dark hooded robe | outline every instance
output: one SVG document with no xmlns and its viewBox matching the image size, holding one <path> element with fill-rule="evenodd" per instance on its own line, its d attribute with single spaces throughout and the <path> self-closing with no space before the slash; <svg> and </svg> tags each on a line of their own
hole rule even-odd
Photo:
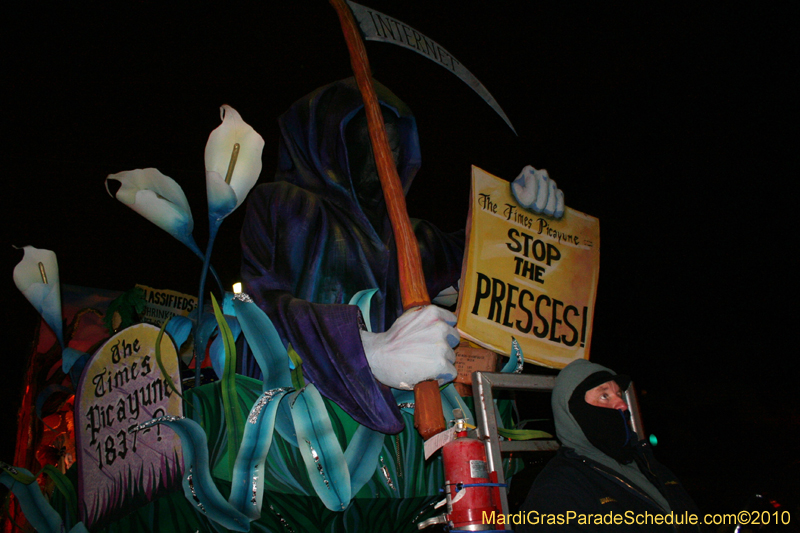
<svg viewBox="0 0 800 533">
<path fill-rule="evenodd" d="M 251 194 L 241 236 L 243 258 L 242 275 L 246 293 L 269 315 L 287 347 L 289 343 L 300 356 L 305 379 L 315 384 L 322 395 L 334 401 L 358 422 L 383 433 L 397 433 L 405 427 L 390 389 L 373 378 L 361 343 L 358 306 L 347 304 L 357 292 L 367 289 L 378 289 L 371 301 L 369 321 L 373 332 L 385 332 L 403 311 L 399 287 L 396 249 L 382 194 L 372 200 L 378 204 L 379 227 L 374 227 L 359 203 L 351 173 L 346 134 L 347 125 L 364 105 L 353 78 L 327 85 L 299 100 L 279 119 L 281 133 L 278 167 L 274 182 L 258 186 Z M 445 234 L 427 222 L 411 220 L 419 243 L 428 293 L 434 295 L 458 281 L 464 246 L 463 231 L 453 235 Z M 381 84 L 374 83 L 383 111 L 395 115 L 400 148 L 395 155 L 403 190 L 407 191 L 420 165 L 420 152 L 415 120 L 407 106 Z"/>
</svg>

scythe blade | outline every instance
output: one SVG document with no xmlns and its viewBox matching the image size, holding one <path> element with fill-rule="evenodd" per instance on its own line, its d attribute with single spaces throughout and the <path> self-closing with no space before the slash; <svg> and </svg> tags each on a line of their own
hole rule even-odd
<svg viewBox="0 0 800 533">
<path fill-rule="evenodd" d="M 404 23 L 390 16 L 354 2 L 346 0 L 356 19 L 365 39 L 373 41 L 392 43 L 414 51 L 430 59 L 453 73 L 480 95 L 516 134 L 516 131 L 504 111 L 482 83 L 460 62 L 438 43 Z"/>
</svg>

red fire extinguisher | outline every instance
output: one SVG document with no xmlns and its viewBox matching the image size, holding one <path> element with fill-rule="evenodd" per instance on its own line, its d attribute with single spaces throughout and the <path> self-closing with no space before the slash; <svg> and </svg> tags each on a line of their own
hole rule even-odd
<svg viewBox="0 0 800 533">
<path fill-rule="evenodd" d="M 419 524 L 419 529 L 435 523 L 447 523 L 452 530 L 469 531 L 487 531 L 503 529 L 491 523 L 489 517 L 495 517 L 502 513 L 496 472 L 488 472 L 484 442 L 477 439 L 467 437 L 466 421 L 461 410 L 454 410 L 456 439 L 444 445 L 442 452 L 445 474 L 445 486 L 447 513 Z"/>
</svg>

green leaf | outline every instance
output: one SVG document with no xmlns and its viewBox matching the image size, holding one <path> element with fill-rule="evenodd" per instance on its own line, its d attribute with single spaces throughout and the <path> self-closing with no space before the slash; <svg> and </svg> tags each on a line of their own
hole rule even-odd
<svg viewBox="0 0 800 533">
<path fill-rule="evenodd" d="M 4 472 L 12 479 L 25 485 L 29 485 L 36 480 L 36 476 L 34 476 L 29 472 L 23 468 L 17 468 L 0 461 L 0 472 Z"/>
<path fill-rule="evenodd" d="M 56 468 L 52 464 L 44 465 L 43 472 L 52 479 L 57 489 L 64 497 L 67 503 L 67 507 L 70 518 L 73 524 L 79 521 L 78 512 L 77 496 L 74 486 L 70 480 Z"/>
<path fill-rule="evenodd" d="M 58 533 L 64 530 L 63 521 L 44 496 L 38 484 L 34 482 L 36 478 L 28 471 L 22 468 L 10 466 L 0 462 L 0 482 L 13 492 L 18 501 L 23 513 L 35 530 L 44 533 Z"/>
<path fill-rule="evenodd" d="M 231 491 L 228 501 L 232 506 L 251 520 L 257 520 L 261 515 L 265 478 L 265 464 L 273 439 L 275 421 L 279 405 L 287 391 L 265 392 L 251 410 L 244 430 L 243 444 L 236 459 L 236 470 L 233 474 Z"/>
<path fill-rule="evenodd" d="M 169 373 L 166 369 L 163 364 L 160 347 L 162 338 L 168 324 L 172 318 L 172 316 L 166 320 L 158 334 L 155 347 L 155 356 L 157 364 L 167 385 L 183 400 L 185 401 L 185 399 L 173 381 Z"/>
<path fill-rule="evenodd" d="M 196 502 L 205 515 L 210 519 L 229 530 L 244 532 L 250 531 L 250 519 L 227 502 L 215 484 L 211 476 L 207 437 L 200 425 L 192 419 L 182 418 L 175 420 L 164 420 L 160 422 L 174 431 L 181 439 L 182 448 L 185 470 L 191 474 L 184 477 L 182 483 L 184 494 L 187 500 Z"/>
<path fill-rule="evenodd" d="M 104 324 L 109 332 L 113 333 L 115 331 L 113 327 L 113 317 L 115 312 L 119 314 L 121 321 L 118 330 L 126 328 L 134 323 L 136 314 L 141 314 L 145 307 L 145 293 L 140 287 L 135 287 L 122 294 L 109 304 L 103 319 Z"/>
<path fill-rule="evenodd" d="M 236 380 L 236 351 L 232 333 L 212 292 L 211 297 L 213 308 L 225 349 L 225 362 L 221 384 L 221 390 L 226 423 L 229 472 L 232 477 L 234 471 L 235 461 L 241 442 L 244 425 L 244 418 L 237 405 Z"/>
<path fill-rule="evenodd" d="M 497 430 L 500 436 L 513 440 L 528 440 L 542 438 L 553 438 L 552 435 L 544 431 L 536 430 L 514 429 L 507 429 L 498 427 Z"/>
<path fill-rule="evenodd" d="M 310 384 L 305 389 L 290 394 L 287 399 L 290 405 L 300 451 L 310 480 L 314 489 L 327 508 L 333 511 L 343 511 L 351 501 L 351 481 L 347 462 L 334 430 L 322 397 L 314 385 Z"/>
<path fill-rule="evenodd" d="M 289 361 L 286 349 L 276 329 L 266 313 L 253 302 L 245 302 L 236 298 L 233 303 L 237 318 L 253 355 L 263 375 L 261 392 L 277 388 L 291 386 L 292 382 L 289 370 Z"/>
<path fill-rule="evenodd" d="M 213 475 L 218 479 L 223 479 L 230 482 L 232 477 L 227 468 L 228 460 L 226 423 L 222 398 L 222 384 L 220 380 L 205 385 L 188 389 L 185 393 L 185 397 L 191 401 L 186 404 L 186 415 L 201 424 L 208 437 L 209 453 Z M 253 405 L 262 393 L 262 385 L 260 381 L 236 374 L 236 383 L 237 405 L 245 420 Z"/>
<path fill-rule="evenodd" d="M 351 497 L 355 496 L 358 492 L 369 480 L 375 472 L 379 462 L 378 458 L 382 448 L 385 435 L 360 424 L 344 455 L 350 473 L 351 491 Z"/>
<path fill-rule="evenodd" d="M 287 350 L 291 362 L 292 362 L 293 367 L 290 372 L 293 386 L 296 390 L 302 390 L 305 386 L 305 382 L 301 367 L 303 363 L 302 359 L 298 353 L 293 348 L 290 343 Z"/>
</svg>

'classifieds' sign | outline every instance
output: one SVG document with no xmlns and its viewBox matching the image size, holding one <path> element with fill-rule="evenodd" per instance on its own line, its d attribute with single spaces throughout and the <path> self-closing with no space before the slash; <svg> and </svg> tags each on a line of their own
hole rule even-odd
<svg viewBox="0 0 800 533">
<path fill-rule="evenodd" d="M 467 231 L 468 248 L 464 260 L 458 310 L 458 327 L 463 337 L 498 353 L 510 355 L 512 336 L 519 342 L 526 361 L 548 367 L 561 368 L 577 358 L 589 358 L 592 322 L 599 271 L 599 221 L 595 218 L 567 207 L 561 219 L 535 214 L 519 206 L 511 193 L 509 183 L 473 166 L 470 213 Z"/>
</svg>

